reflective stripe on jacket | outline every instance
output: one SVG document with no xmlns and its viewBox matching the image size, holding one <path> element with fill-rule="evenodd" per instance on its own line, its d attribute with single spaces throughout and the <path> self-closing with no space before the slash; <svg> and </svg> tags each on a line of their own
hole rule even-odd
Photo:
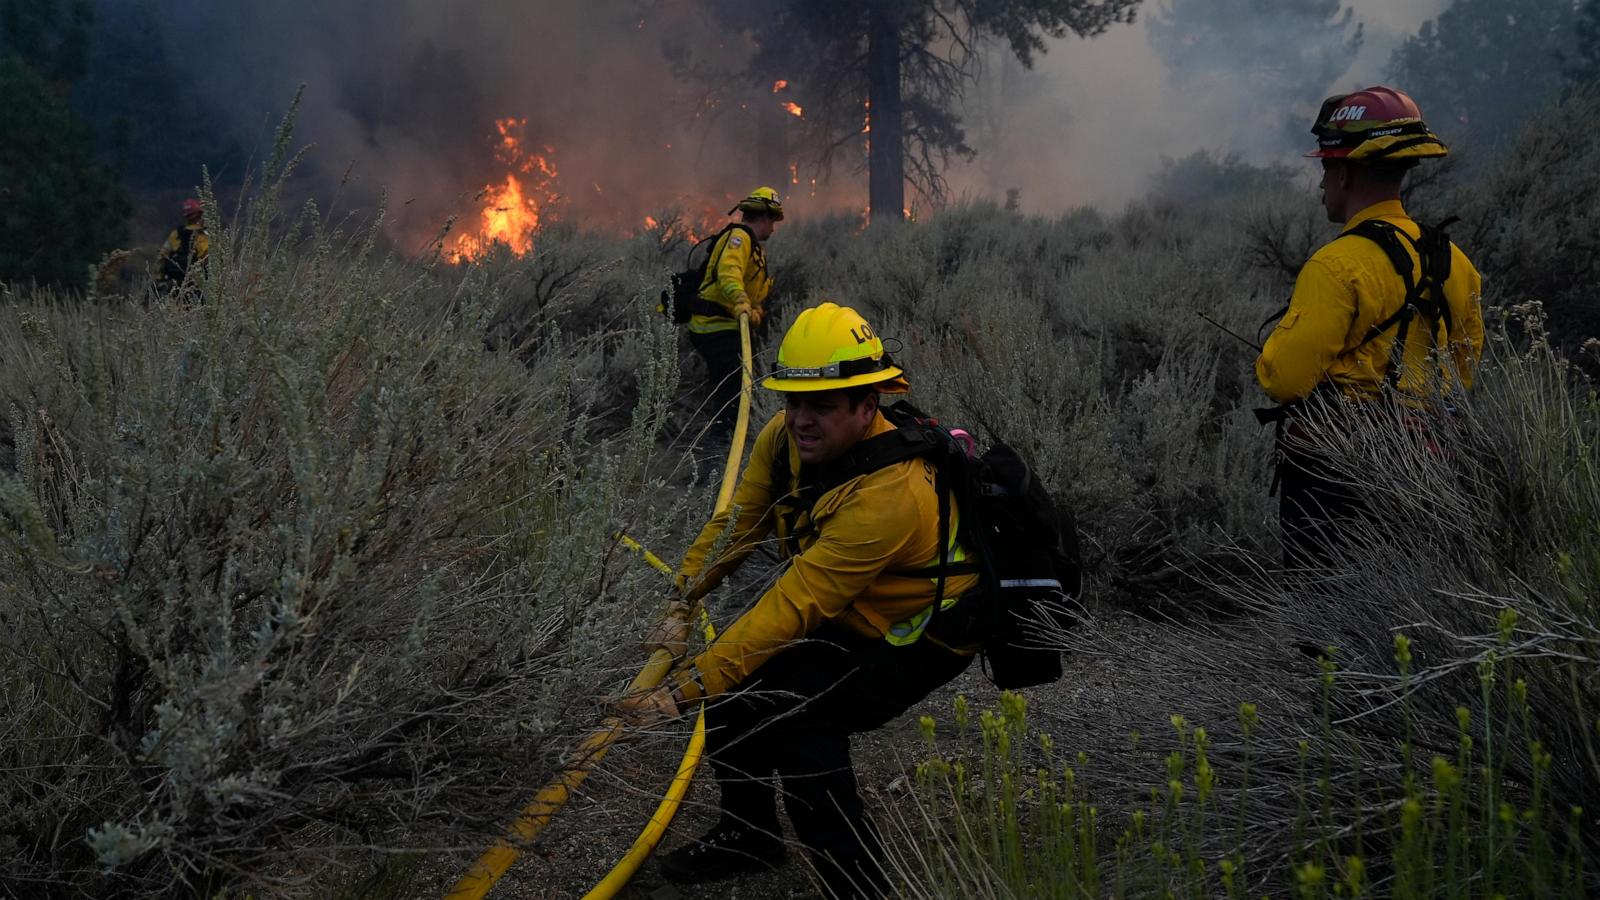
<svg viewBox="0 0 1600 900">
<path fill-rule="evenodd" d="M 1346 234 L 1319 249 L 1300 271 L 1288 310 L 1266 342 L 1256 364 L 1257 381 L 1274 400 L 1285 403 L 1304 398 L 1326 379 L 1352 399 L 1370 398 L 1379 394 L 1390 365 L 1397 329 L 1392 327 L 1366 341 L 1372 327 L 1398 312 L 1406 296 L 1403 281 L 1381 246 L 1364 237 Z M 1418 316 L 1408 330 L 1399 390 L 1416 395 L 1427 394 L 1440 369 L 1429 364 L 1428 355 L 1433 349 L 1445 350 L 1455 372 L 1442 372 L 1447 380 L 1457 375 L 1469 387 L 1485 341 L 1481 308 L 1481 276 L 1458 247 L 1451 245 L 1451 270 L 1442 292 L 1450 311 L 1450 330 L 1447 336 L 1441 323 L 1431 329 L 1425 318 Z M 1346 230 L 1370 219 L 1385 219 L 1414 239 L 1420 235 L 1419 225 L 1406 214 L 1399 201 L 1390 200 L 1366 208 L 1347 223 Z M 1415 248 L 1403 241 L 1419 272 Z"/>
<path fill-rule="evenodd" d="M 938 504 L 932 463 L 915 457 L 857 477 L 822 495 L 808 514 L 802 512 L 795 524 L 799 554 L 788 557 L 779 581 L 693 661 L 705 693 L 712 696 L 736 686 L 776 652 L 830 620 L 870 638 L 892 638 L 891 643 L 908 644 L 920 636 L 936 591 L 936 580 L 903 573 L 938 563 Z M 708 568 L 706 557 L 729 523 L 730 512 L 717 515 L 705 526 L 679 568 L 681 579 L 691 583 L 704 572 L 703 589 L 719 582 L 774 532 L 780 549 L 790 544 L 780 501 L 795 484 L 778 489 L 771 484 L 775 454 L 781 443 L 790 455 L 790 472 L 800 472 L 798 452 L 784 434 L 785 417 L 781 411 L 763 427 L 729 509 L 739 511 L 725 554 Z M 944 596 L 952 602 L 977 583 L 976 574 L 947 577 Z M 895 428 L 879 413 L 867 437 Z M 950 554 L 952 563 L 966 558 L 958 544 Z M 683 686 L 687 695 L 698 693 L 691 680 Z M 952 501 L 952 535 L 957 512 Z"/>
<path fill-rule="evenodd" d="M 691 317 L 688 329 L 693 332 L 706 333 L 737 329 L 737 321 L 730 312 L 741 300 L 747 298 L 753 309 L 759 309 L 770 292 L 772 281 L 768 274 L 764 248 L 742 229 L 732 229 L 720 237 L 712 246 L 709 259 L 717 261 L 715 269 L 708 266 L 698 294 L 699 298 L 720 305 L 730 311 L 728 316 L 713 316 L 698 314 Z"/>
</svg>

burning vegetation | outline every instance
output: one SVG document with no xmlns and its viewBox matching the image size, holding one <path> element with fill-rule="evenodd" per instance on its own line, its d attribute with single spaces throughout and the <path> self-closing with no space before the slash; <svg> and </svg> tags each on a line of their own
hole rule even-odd
<svg viewBox="0 0 1600 900">
<path fill-rule="evenodd" d="M 527 119 L 505 118 L 495 122 L 499 137 L 495 157 L 509 169 L 500 181 L 485 185 L 473 199 L 481 204 L 473 230 L 461 232 L 450 245 L 448 253 L 452 261 L 459 263 L 478 259 L 489 253 L 496 244 L 501 244 L 517 255 L 525 255 L 533 249 L 534 238 L 542 223 L 561 198 L 555 187 L 558 172 L 552 161 L 554 149 L 545 145 L 540 153 L 528 151 L 523 134 Z"/>
</svg>

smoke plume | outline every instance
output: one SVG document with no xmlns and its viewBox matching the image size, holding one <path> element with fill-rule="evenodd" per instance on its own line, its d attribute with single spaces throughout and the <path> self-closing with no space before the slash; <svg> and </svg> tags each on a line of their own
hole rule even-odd
<svg viewBox="0 0 1600 900">
<path fill-rule="evenodd" d="M 228 113 L 244 144 L 263 156 L 272 126 L 301 82 L 308 86 L 298 120 L 297 141 L 316 145 L 305 177 L 310 195 L 330 193 L 348 168 L 354 175 L 342 195 L 370 205 L 382 190 L 390 197 L 391 236 L 403 247 L 419 250 L 450 216 L 466 225 L 482 211 L 482 192 L 509 172 L 498 123 L 511 122 L 523 153 L 539 156 L 556 174 L 538 199 L 545 216 L 591 227 L 630 228 L 674 205 L 713 219 L 752 187 L 773 180 L 769 139 L 791 113 L 772 85 L 691 77 L 670 63 L 675 48 L 691 48 L 695 59 L 725 59 L 734 71 L 752 50 L 739 35 L 722 33 L 693 0 L 554 0 L 444 4 L 412 0 L 289 1 L 259 4 L 219 4 L 188 0 L 145 0 L 158 7 L 174 57 L 190 62 L 195 88 Z M 1053 213 L 1084 205 L 1118 205 L 1141 194 L 1163 161 L 1203 149 L 1262 162 L 1288 160 L 1295 149 L 1276 137 L 1291 110 L 1263 108 L 1241 77 L 1240 90 L 1226 90 L 1228 78 L 1212 79 L 1204 92 L 1175 79 L 1146 34 L 1152 6 L 1139 22 L 1094 39 L 1055 41 L 1030 72 L 995 51 L 965 109 L 969 140 L 980 156 L 950 173 L 957 197 L 1002 200 L 1011 188 L 1026 212 Z M 1439 11 L 1447 0 L 1351 0 L 1355 20 L 1366 27 L 1362 50 L 1327 92 L 1378 81 L 1393 45 Z M 866 205 L 860 174 L 840 169 L 813 189 L 803 155 L 779 187 L 795 217 Z M 1271 122 L 1275 139 L 1262 141 L 1260 122 Z M 769 146 L 757 153 L 758 133 Z"/>
</svg>

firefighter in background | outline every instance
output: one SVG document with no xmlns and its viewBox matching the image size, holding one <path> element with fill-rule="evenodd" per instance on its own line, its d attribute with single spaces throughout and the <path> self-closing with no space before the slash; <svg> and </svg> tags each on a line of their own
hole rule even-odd
<svg viewBox="0 0 1600 900">
<path fill-rule="evenodd" d="M 1276 476 L 1286 568 L 1299 569 L 1326 563 L 1340 524 L 1361 515 L 1347 477 L 1339 478 L 1318 446 L 1318 431 L 1342 427 L 1337 419 L 1384 401 L 1415 405 L 1457 383 L 1469 388 L 1484 345 L 1480 275 L 1462 251 L 1438 230 L 1421 227 L 1401 206 L 1400 191 L 1406 173 L 1423 160 L 1446 156 L 1448 148 L 1427 127 L 1415 102 L 1402 91 L 1378 85 L 1326 100 L 1313 126 L 1319 147 L 1306 156 L 1321 159 L 1323 201 L 1329 220 L 1344 226 L 1338 237 L 1318 250 L 1300 271 L 1289 306 L 1256 360 L 1257 381 L 1280 406 L 1261 417 L 1280 425 Z"/>
<path fill-rule="evenodd" d="M 644 725 L 706 699 L 706 749 L 721 790 L 721 819 L 708 834 L 661 859 L 662 873 L 671 882 L 703 882 L 773 868 L 786 857 L 777 811 L 778 789 L 797 836 L 834 897 L 880 896 L 886 889 L 879 837 L 866 817 L 850 757 L 850 735 L 878 728 L 962 672 L 972 660 L 973 648 L 947 645 L 930 622 L 935 601 L 950 609 L 977 583 L 976 566 L 950 531 L 949 572 L 940 578 L 940 506 L 932 463 L 915 456 L 858 475 L 849 469 L 853 451 L 867 439 L 896 430 L 879 409 L 879 395 L 905 393 L 910 385 L 869 325 L 853 310 L 830 302 L 802 311 L 782 340 L 776 369 L 761 385 L 782 393 L 787 404 L 762 429 L 731 505 L 706 524 L 678 569 L 679 586 L 692 584 L 646 647 L 681 648 L 686 637 L 689 602 L 714 588 L 773 534 L 787 564 L 772 588 L 663 687 L 621 699 L 618 711 Z M 730 538 L 719 558 L 709 555 L 731 525 Z"/>
<path fill-rule="evenodd" d="M 785 215 L 776 190 L 762 186 L 740 201 L 728 214 L 740 213 L 740 221 L 728 227 L 714 244 L 688 327 L 690 342 L 705 362 L 710 382 L 709 404 L 713 414 L 709 459 L 720 459 L 731 442 L 741 384 L 741 344 L 737 316 L 747 313 L 753 330 L 763 325 L 764 304 L 772 285 L 763 246 Z"/>
<path fill-rule="evenodd" d="M 183 201 L 182 208 L 184 223 L 171 231 L 160 252 L 159 285 L 168 292 L 174 292 L 184 285 L 191 271 L 198 267 L 203 268 L 209 252 L 209 239 L 205 227 L 203 206 L 199 200 L 190 198 Z"/>
</svg>

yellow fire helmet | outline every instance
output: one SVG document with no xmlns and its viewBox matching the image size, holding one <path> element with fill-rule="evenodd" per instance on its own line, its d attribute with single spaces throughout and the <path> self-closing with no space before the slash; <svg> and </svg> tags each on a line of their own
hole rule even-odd
<svg viewBox="0 0 1600 900">
<path fill-rule="evenodd" d="M 783 207 L 778 194 L 774 188 L 768 187 L 759 187 L 729 210 L 730 215 L 736 211 L 772 215 L 775 221 L 782 221 L 784 217 Z"/>
<path fill-rule="evenodd" d="M 862 316 L 852 309 L 832 302 L 825 302 L 802 311 L 785 335 L 779 349 L 776 368 L 760 382 L 768 389 L 787 392 L 812 392 L 875 385 L 881 393 L 906 393 L 910 388 L 903 369 L 895 364 L 880 338 Z"/>
</svg>

